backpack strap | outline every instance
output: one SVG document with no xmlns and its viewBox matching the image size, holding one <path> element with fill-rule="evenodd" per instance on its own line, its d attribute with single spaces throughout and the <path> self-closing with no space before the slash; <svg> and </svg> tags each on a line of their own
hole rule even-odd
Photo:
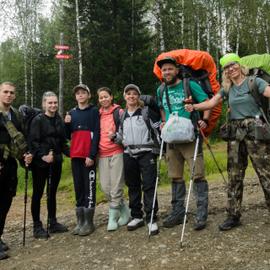
<svg viewBox="0 0 270 270">
<path fill-rule="evenodd" d="M 167 104 L 170 114 L 172 113 L 171 104 L 169 98 L 167 85 L 165 85 L 164 90 Z"/>
<path fill-rule="evenodd" d="M 185 97 L 188 98 L 193 95 L 190 87 L 190 80 L 191 78 L 187 76 L 184 76 L 182 80 L 183 80 L 183 86 Z M 196 111 L 192 111 L 190 114 L 190 116 L 192 123 L 194 127 L 194 130 L 197 130 L 197 123 L 200 118 L 200 113 Z"/>
<path fill-rule="evenodd" d="M 262 104 L 258 88 L 256 81 L 256 76 L 252 75 L 254 76 L 249 76 L 248 79 L 248 83 L 249 91 L 252 96 L 259 107 L 262 107 Z"/>
<path fill-rule="evenodd" d="M 126 117 L 127 113 L 127 109 L 125 109 L 123 113 L 120 115 L 119 113 L 119 123 L 118 130 L 115 131 L 118 131 L 119 129 L 119 127 L 122 131 L 123 133 L 123 123 Z"/>
<path fill-rule="evenodd" d="M 113 117 L 114 123 L 116 127 L 116 131 L 120 130 L 119 129 L 120 123 L 120 107 L 117 107 L 113 112 Z"/>
<path fill-rule="evenodd" d="M 264 119 L 264 120 L 268 125 L 270 128 L 270 124 L 266 115 L 268 113 L 266 112 L 270 110 L 270 102 L 268 102 L 266 111 L 264 111 L 263 106 L 262 99 L 262 94 L 259 93 L 258 84 L 257 86 L 256 80 L 256 76 L 253 75 L 248 77 L 248 83 L 249 91 L 251 95 L 254 99 L 259 108 L 260 111 Z"/>
<path fill-rule="evenodd" d="M 144 121 L 148 129 L 150 135 L 153 140 L 155 145 L 159 145 L 160 143 L 159 137 L 159 133 L 157 129 L 153 125 L 153 123 L 149 115 L 150 111 L 150 110 L 148 106 L 144 106 L 141 110 L 141 113 Z"/>
<path fill-rule="evenodd" d="M 159 100 L 160 108 L 163 109 L 163 98 L 164 90 L 168 88 L 167 87 L 165 83 L 163 83 L 160 85 L 159 92 Z"/>
</svg>

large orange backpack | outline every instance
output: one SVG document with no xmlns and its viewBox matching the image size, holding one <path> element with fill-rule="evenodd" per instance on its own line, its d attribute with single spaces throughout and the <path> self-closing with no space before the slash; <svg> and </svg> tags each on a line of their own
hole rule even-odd
<svg viewBox="0 0 270 270">
<path fill-rule="evenodd" d="M 180 71 L 180 77 L 184 71 L 186 73 L 185 77 L 189 76 L 189 79 L 193 80 L 200 84 L 204 91 L 208 94 L 209 98 L 214 95 L 219 91 L 220 87 L 219 83 L 216 79 L 217 72 L 215 63 L 213 59 L 210 54 L 204 51 L 193 50 L 185 49 L 180 49 L 178 50 L 174 50 L 167 52 L 162 53 L 156 58 L 153 71 L 159 80 L 162 81 L 162 76 L 160 67 L 157 64 L 158 61 L 168 57 L 174 58 L 179 65 Z M 214 128 L 218 120 L 221 113 L 222 107 L 221 103 L 212 109 L 209 121 L 208 127 L 204 130 L 204 135 L 209 136 Z"/>
</svg>

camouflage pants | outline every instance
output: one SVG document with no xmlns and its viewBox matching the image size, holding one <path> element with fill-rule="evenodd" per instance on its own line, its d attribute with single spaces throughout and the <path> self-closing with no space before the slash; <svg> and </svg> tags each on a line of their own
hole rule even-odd
<svg viewBox="0 0 270 270">
<path fill-rule="evenodd" d="M 241 217 L 241 206 L 243 195 L 243 182 L 245 175 L 245 171 L 247 167 L 248 163 L 248 157 L 249 157 L 256 172 L 263 190 L 266 201 L 267 206 L 270 211 L 270 145 L 264 142 L 251 140 L 246 138 L 240 141 L 229 141 L 227 150 L 228 152 L 228 162 L 227 166 L 229 182 L 228 185 L 228 202 L 227 209 L 229 216 Z"/>
</svg>

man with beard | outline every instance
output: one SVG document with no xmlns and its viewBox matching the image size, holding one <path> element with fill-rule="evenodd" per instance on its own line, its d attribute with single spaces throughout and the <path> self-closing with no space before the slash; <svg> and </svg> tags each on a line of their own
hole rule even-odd
<svg viewBox="0 0 270 270">
<path fill-rule="evenodd" d="M 185 160 L 188 164 L 191 171 L 195 146 L 195 141 L 189 143 L 171 144 L 167 144 L 167 152 L 168 174 L 172 181 L 172 198 L 171 202 L 172 206 L 172 210 L 163 221 L 163 227 L 170 228 L 183 223 L 185 212 L 185 206 L 184 206 L 186 190 L 185 181 L 183 178 L 184 166 Z M 163 80 L 164 83 L 156 90 L 162 117 L 161 129 L 168 120 L 171 113 L 177 113 L 180 117 L 184 117 L 190 119 L 191 115 L 184 109 L 184 100 L 186 99 L 183 82 L 179 73 L 179 69 L 176 60 L 170 57 L 163 58 L 156 63 L 160 67 Z M 205 179 L 203 154 L 202 149 L 202 143 L 200 143 L 197 157 L 195 167 L 194 182 L 193 189 L 196 200 L 197 208 L 196 217 L 194 227 L 195 230 L 201 230 L 205 228 L 208 214 L 208 184 Z M 207 95 L 197 83 L 193 81 L 189 81 L 189 85 L 191 93 L 193 99 L 200 103 L 209 98 Z M 207 127 L 207 122 L 209 115 L 209 111 L 205 111 L 203 114 L 203 120 L 196 120 L 199 128 L 203 128 Z"/>
</svg>

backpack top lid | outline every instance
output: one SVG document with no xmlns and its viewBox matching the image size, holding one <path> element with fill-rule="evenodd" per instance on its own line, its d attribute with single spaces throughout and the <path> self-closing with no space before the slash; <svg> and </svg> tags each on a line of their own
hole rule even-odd
<svg viewBox="0 0 270 270">
<path fill-rule="evenodd" d="M 252 54 L 254 55 L 249 55 L 241 58 L 240 60 L 240 64 L 249 68 L 250 69 L 257 68 L 261 69 L 269 74 L 270 74 L 270 54 Z"/>
<path fill-rule="evenodd" d="M 24 104 L 20 106 L 18 110 L 22 115 L 25 128 L 25 134 L 28 134 L 30 129 L 30 125 L 32 121 L 35 116 L 40 114 L 43 111 L 40 109 L 31 107 L 31 106 Z"/>
<path fill-rule="evenodd" d="M 220 88 L 220 86 L 217 80 L 216 79 L 217 71 L 215 63 L 212 57 L 208 52 L 196 50 L 184 49 L 180 49 L 176 50 L 173 50 L 168 52 L 164 52 L 162 53 L 156 58 L 153 71 L 157 78 L 161 81 L 162 81 L 162 77 L 161 70 L 158 64 L 157 63 L 161 60 L 165 58 L 170 58 L 168 57 L 174 58 L 177 62 L 178 64 L 187 66 L 193 69 L 194 70 L 205 70 L 208 72 L 209 76 L 209 80 L 214 94 L 218 92 Z"/>
</svg>

